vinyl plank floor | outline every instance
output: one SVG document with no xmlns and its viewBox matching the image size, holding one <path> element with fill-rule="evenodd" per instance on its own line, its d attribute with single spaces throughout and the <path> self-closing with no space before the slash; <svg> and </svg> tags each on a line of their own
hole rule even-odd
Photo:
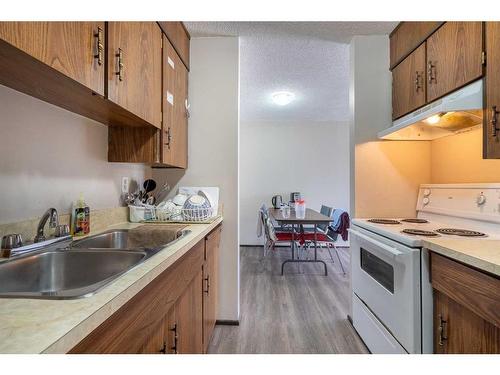
<svg viewBox="0 0 500 375">
<path fill-rule="evenodd" d="M 343 275 L 334 254 L 333 264 L 326 250 L 319 251 L 319 257 L 328 263 L 328 277 L 323 276 L 323 266 L 319 264 L 286 264 L 285 275 L 281 276 L 281 261 L 290 258 L 290 248 L 278 248 L 261 263 L 262 247 L 242 247 L 240 261 L 241 281 L 240 279 L 241 299 L 240 326 L 217 325 L 209 346 L 209 353 L 249 353 L 274 353 L 278 354 L 295 353 L 368 353 L 367 349 L 347 319 L 350 301 L 349 290 L 349 274 Z M 349 249 L 339 249 L 339 254 L 347 272 L 349 272 Z"/>
</svg>

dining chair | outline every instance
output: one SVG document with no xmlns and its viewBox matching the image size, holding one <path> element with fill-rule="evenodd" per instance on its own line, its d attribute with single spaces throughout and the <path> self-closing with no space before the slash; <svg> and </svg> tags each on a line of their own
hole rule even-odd
<svg viewBox="0 0 500 375">
<path fill-rule="evenodd" d="M 264 228 L 265 240 L 263 254 L 263 259 L 266 257 L 270 250 L 274 250 L 276 244 L 283 243 L 287 243 L 291 245 L 293 240 L 297 240 L 299 239 L 292 236 L 292 232 L 286 232 L 276 231 L 269 216 L 266 212 L 261 211 L 261 215 L 262 221 Z"/>
<path fill-rule="evenodd" d="M 340 257 L 337 248 L 335 244 L 337 236 L 332 227 L 336 223 L 330 222 L 332 223 L 317 225 L 316 241 L 317 245 L 321 248 L 326 247 L 333 264 L 334 260 L 331 250 L 333 248 L 339 262 L 343 275 L 346 275 L 346 273 Z M 304 248 L 307 250 L 309 247 L 314 245 L 315 237 L 314 233 L 314 229 L 307 228 L 307 231 L 304 227 L 304 231 L 299 234 L 300 242 L 304 243 Z M 322 205 L 320 211 L 323 215 L 331 217 L 334 211 L 334 209 L 330 207 Z"/>
</svg>

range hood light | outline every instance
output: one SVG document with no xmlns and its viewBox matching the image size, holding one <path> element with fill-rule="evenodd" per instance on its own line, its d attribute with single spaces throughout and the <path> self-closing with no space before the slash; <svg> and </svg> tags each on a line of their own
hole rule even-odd
<svg viewBox="0 0 500 375">
<path fill-rule="evenodd" d="M 379 132 L 378 138 L 388 140 L 431 140 L 454 134 L 477 127 L 482 126 L 483 120 L 483 81 L 480 79 L 460 89 L 430 103 L 408 114 L 393 121 L 392 126 Z"/>
<path fill-rule="evenodd" d="M 445 114 L 443 113 L 439 113 L 441 114 L 436 114 L 429 117 L 423 120 L 425 122 L 430 125 L 434 125 L 439 123 L 441 119 L 441 117 Z"/>
</svg>

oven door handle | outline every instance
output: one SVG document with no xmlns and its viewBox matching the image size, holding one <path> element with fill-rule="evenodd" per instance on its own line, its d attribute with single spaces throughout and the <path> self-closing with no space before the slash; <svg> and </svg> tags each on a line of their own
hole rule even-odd
<svg viewBox="0 0 500 375">
<path fill-rule="evenodd" d="M 403 255 L 403 252 L 400 251 L 393 247 L 387 245 L 375 239 L 356 231 L 350 231 L 352 232 L 357 236 L 370 243 L 374 245 L 381 250 L 385 250 L 380 252 L 384 253 L 388 255 L 394 259 L 399 256 Z"/>
</svg>

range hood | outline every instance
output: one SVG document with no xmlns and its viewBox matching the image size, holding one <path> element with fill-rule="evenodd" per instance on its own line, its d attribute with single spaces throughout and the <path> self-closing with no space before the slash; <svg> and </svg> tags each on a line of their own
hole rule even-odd
<svg viewBox="0 0 500 375">
<path fill-rule="evenodd" d="M 482 124 L 483 118 L 483 81 L 481 79 L 460 89 L 417 110 L 393 122 L 392 126 L 378 133 L 379 139 L 392 140 L 431 140 L 465 131 Z"/>
</svg>

